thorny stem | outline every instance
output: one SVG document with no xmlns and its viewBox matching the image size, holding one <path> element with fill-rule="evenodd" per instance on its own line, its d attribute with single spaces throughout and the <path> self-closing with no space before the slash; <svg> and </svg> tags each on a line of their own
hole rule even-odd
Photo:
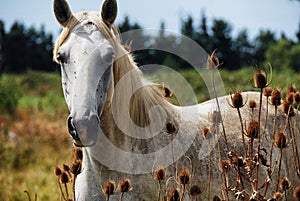
<svg viewBox="0 0 300 201">
<path fill-rule="evenodd" d="M 221 113 L 220 107 L 217 94 L 214 80 L 214 68 L 212 68 L 212 70 L 210 71 L 212 71 L 211 75 L 212 85 L 214 93 L 214 94 L 216 101 L 218 110 L 221 117 L 220 120 L 221 118 L 221 122 L 224 138 L 227 150 L 228 151 L 230 150 L 228 144 L 226 135 L 225 128 L 223 121 L 223 119 Z"/>
<path fill-rule="evenodd" d="M 183 184 L 183 190 L 182 195 L 180 201 L 183 201 L 185 192 L 185 184 Z"/>
<path fill-rule="evenodd" d="M 208 200 L 210 200 L 210 187 L 211 183 L 210 185 L 211 179 L 211 153 L 209 149 L 208 167 Z M 210 147 L 209 148 L 210 150 Z"/>
<path fill-rule="evenodd" d="M 244 129 L 241 115 L 240 110 L 241 109 L 237 108 L 239 118 L 241 126 L 242 138 L 244 153 L 244 158 L 246 158 L 247 152 L 245 142 L 244 133 Z"/>
<path fill-rule="evenodd" d="M 123 191 L 120 195 L 120 197 L 119 201 L 122 201 L 124 195 Z"/>
<path fill-rule="evenodd" d="M 280 154 L 279 152 L 280 156 L 279 154 L 280 159 L 279 157 L 279 163 L 278 176 L 277 180 L 276 193 L 278 190 L 280 179 L 281 166 L 282 158 L 282 148 L 280 148 Z"/>
<path fill-rule="evenodd" d="M 266 102 L 267 106 L 266 104 L 266 110 L 265 123 L 263 131 L 263 140 L 262 144 L 264 144 L 264 139 L 266 135 L 266 131 L 268 119 L 268 105 L 269 107 L 268 97 L 266 97 Z"/>
<path fill-rule="evenodd" d="M 59 178 L 58 177 L 58 182 L 61 194 L 63 198 L 63 200 L 66 200 L 66 198 L 63 192 Z"/>
<path fill-rule="evenodd" d="M 270 170 L 272 167 L 272 159 L 274 144 L 276 131 L 277 129 L 276 130 L 277 124 L 277 105 L 275 105 L 274 108 L 275 108 L 274 115 L 273 131 L 271 138 L 272 137 L 271 141 L 270 156 L 269 160 L 270 162 Z M 268 190 L 269 184 L 270 183 L 267 183 L 264 194 L 264 198 L 266 195 Z"/>
<path fill-rule="evenodd" d="M 159 181 L 158 195 L 158 197 L 157 201 L 161 200 L 160 199 L 161 189 L 162 184 L 161 186 L 161 181 Z"/>
<path fill-rule="evenodd" d="M 25 190 L 24 193 L 27 194 L 28 198 L 29 201 L 31 201 L 31 198 L 29 192 Z"/>
<path fill-rule="evenodd" d="M 68 188 L 67 183 L 64 184 L 66 193 L 67 200 L 69 197 Z"/>
<path fill-rule="evenodd" d="M 262 102 L 263 88 L 261 88 L 260 91 L 260 98 L 259 109 L 258 124 L 258 149 L 257 153 L 259 154 L 261 147 L 261 139 L 260 128 L 261 114 Z M 256 188 L 255 190 L 259 189 L 258 188 L 258 184 L 259 170 L 259 161 L 258 161 L 256 173 Z"/>
<path fill-rule="evenodd" d="M 291 125 L 291 122 L 289 118 L 289 129 L 292 136 L 292 144 L 293 150 L 294 160 L 294 164 L 297 171 L 297 174 L 300 180 L 300 166 L 299 157 L 297 145 L 295 132 L 294 127 L 294 125 Z"/>
</svg>

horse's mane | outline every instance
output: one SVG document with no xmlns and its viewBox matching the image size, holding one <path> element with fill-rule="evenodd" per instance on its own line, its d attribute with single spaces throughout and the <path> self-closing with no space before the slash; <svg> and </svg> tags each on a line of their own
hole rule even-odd
<svg viewBox="0 0 300 201">
<path fill-rule="evenodd" d="M 157 112 L 155 112 L 151 118 L 164 124 L 163 119 L 172 117 L 170 103 L 167 102 L 163 96 L 159 86 L 144 79 L 140 70 L 134 61 L 132 54 L 128 52 L 121 43 L 118 28 L 113 25 L 109 27 L 103 22 L 99 14 L 84 11 L 77 14 L 71 19 L 58 38 L 55 45 L 53 54 L 55 62 L 57 56 L 59 47 L 62 45 L 67 38 L 74 27 L 80 22 L 85 19 L 90 19 L 98 28 L 104 36 L 104 37 L 110 41 L 115 51 L 115 60 L 113 64 L 113 71 L 114 93 L 113 95 L 111 109 L 120 120 L 116 123 L 118 124 L 122 123 L 125 127 L 131 125 L 131 119 L 135 124 L 136 126 L 145 127 L 150 124 L 149 110 L 155 106 L 159 106 L 164 109 Z M 129 100 L 129 106 L 123 104 L 126 104 L 126 100 Z M 132 128 L 124 128 L 128 129 L 132 132 Z M 135 89 L 137 85 L 139 89 Z M 127 77 L 122 79 L 125 75 Z M 130 118 L 128 115 L 129 111 Z M 123 84 L 118 84 L 120 82 Z"/>
</svg>

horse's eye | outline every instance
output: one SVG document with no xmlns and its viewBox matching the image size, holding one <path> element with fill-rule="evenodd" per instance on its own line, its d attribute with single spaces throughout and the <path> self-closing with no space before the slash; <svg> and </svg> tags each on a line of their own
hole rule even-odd
<svg viewBox="0 0 300 201">
<path fill-rule="evenodd" d="M 58 62 L 60 62 L 62 64 L 66 62 L 65 56 L 62 54 L 58 53 L 57 58 Z"/>
</svg>

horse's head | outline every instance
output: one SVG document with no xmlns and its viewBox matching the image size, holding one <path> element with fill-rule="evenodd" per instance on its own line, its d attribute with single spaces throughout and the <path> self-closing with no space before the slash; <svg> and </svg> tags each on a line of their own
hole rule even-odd
<svg viewBox="0 0 300 201">
<path fill-rule="evenodd" d="M 70 111 L 70 114 L 67 120 L 68 129 L 73 141 L 76 146 L 92 146 L 96 141 L 100 131 L 100 117 L 103 111 L 103 108 L 106 102 L 110 97 L 112 85 L 112 68 L 115 52 L 114 46 L 109 39 L 113 37 L 111 30 L 117 14 L 117 7 L 116 0 L 105 0 L 103 4 L 101 12 L 81 12 L 73 15 L 66 1 L 64 0 L 54 0 L 54 11 L 57 20 L 63 28 L 63 30 L 57 41 L 54 51 L 54 60 L 60 64 L 61 68 L 63 89 L 66 102 Z"/>
</svg>

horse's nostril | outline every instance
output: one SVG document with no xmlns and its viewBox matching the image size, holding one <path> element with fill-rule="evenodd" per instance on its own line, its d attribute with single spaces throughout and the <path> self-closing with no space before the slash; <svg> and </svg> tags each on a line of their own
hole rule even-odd
<svg viewBox="0 0 300 201">
<path fill-rule="evenodd" d="M 73 119 L 72 117 L 69 117 L 67 122 L 68 128 L 68 130 L 71 136 L 75 138 L 76 136 L 76 131 Z"/>
</svg>

